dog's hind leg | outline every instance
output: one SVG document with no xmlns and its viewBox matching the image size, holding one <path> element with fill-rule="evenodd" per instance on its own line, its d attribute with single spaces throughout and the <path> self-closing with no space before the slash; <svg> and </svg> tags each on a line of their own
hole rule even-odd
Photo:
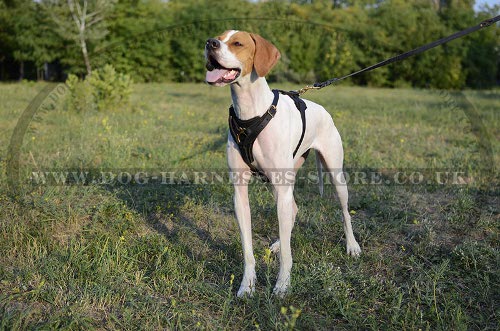
<svg viewBox="0 0 500 331">
<path fill-rule="evenodd" d="M 318 178 L 319 192 L 321 197 L 323 197 L 324 191 L 323 173 L 322 169 L 323 170 L 321 154 L 317 151 L 315 151 L 316 163 L 317 170 L 318 174 Z"/>
<path fill-rule="evenodd" d="M 354 236 L 351 223 L 351 217 L 348 210 L 348 191 L 343 169 L 343 150 L 341 138 L 336 128 L 332 123 L 333 128 L 324 135 L 318 149 L 327 172 L 329 172 L 332 182 L 335 186 L 342 210 L 344 231 L 346 238 L 346 246 L 348 255 L 357 256 L 362 252 Z"/>
</svg>

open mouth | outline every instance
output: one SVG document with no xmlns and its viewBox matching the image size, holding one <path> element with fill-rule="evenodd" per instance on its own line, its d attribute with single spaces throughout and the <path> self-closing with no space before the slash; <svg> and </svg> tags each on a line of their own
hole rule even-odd
<svg viewBox="0 0 500 331">
<path fill-rule="evenodd" d="M 219 84 L 223 83 L 227 84 L 232 82 L 240 76 L 241 70 L 237 68 L 226 68 L 221 65 L 210 55 L 207 60 L 206 69 L 207 69 L 206 78 L 206 82 L 210 84 Z"/>
</svg>

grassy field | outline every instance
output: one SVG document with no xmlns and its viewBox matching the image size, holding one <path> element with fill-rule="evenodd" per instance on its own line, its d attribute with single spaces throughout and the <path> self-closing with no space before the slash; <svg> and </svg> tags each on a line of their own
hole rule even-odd
<svg viewBox="0 0 500 331">
<path fill-rule="evenodd" d="M 271 295 L 280 262 L 266 249 L 278 234 L 277 216 L 269 186 L 257 183 L 250 189 L 258 283 L 255 296 L 241 300 L 235 297 L 243 269 L 239 232 L 233 215 L 232 188 L 227 182 L 208 185 L 132 185 L 34 185 L 27 180 L 32 172 L 50 169 L 128 169 L 154 171 L 224 170 L 229 91 L 201 85 L 151 84 L 135 85 L 131 108 L 113 112 L 72 113 L 59 107 L 37 114 L 25 135 L 20 157 L 20 183 L 15 194 L 7 184 L 7 157 L 8 143 L 18 119 L 43 84 L 0 84 L 0 329 L 170 329 L 343 330 L 366 329 L 397 330 L 498 330 L 500 309 L 499 273 L 499 183 L 495 165 L 499 165 L 500 111 L 500 91 L 469 91 L 459 94 L 427 90 L 333 87 L 305 95 L 329 109 L 343 138 L 347 169 L 375 169 L 390 176 L 391 171 L 460 171 L 460 180 L 413 185 L 352 183 L 349 188 L 354 231 L 364 253 L 357 259 L 346 256 L 339 208 L 331 186 L 327 186 L 325 197 L 320 198 L 316 184 L 300 183 L 295 191 L 299 212 L 292 239 L 293 264 L 291 293 L 281 300 Z M 306 165 L 313 167 L 313 156 Z"/>
</svg>

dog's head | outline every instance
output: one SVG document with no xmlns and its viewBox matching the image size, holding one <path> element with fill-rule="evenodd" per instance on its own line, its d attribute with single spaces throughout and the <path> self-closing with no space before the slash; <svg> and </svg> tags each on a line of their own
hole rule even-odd
<svg viewBox="0 0 500 331">
<path fill-rule="evenodd" d="M 256 34 L 241 31 L 229 30 L 219 36 L 207 40 L 205 48 L 206 67 L 207 71 L 206 76 L 206 81 L 210 84 L 217 86 L 222 86 L 237 82 L 240 78 L 250 74 L 254 71 L 260 77 L 264 77 L 276 63 L 280 59 L 280 54 L 277 48 L 267 40 Z"/>
</svg>

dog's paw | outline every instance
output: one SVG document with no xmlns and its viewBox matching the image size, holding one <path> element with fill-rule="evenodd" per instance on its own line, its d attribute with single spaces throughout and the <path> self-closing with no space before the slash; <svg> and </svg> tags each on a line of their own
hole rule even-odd
<svg viewBox="0 0 500 331">
<path fill-rule="evenodd" d="M 354 242 L 348 243 L 347 246 L 347 254 L 351 256 L 357 257 L 360 255 L 361 251 L 361 249 L 359 245 L 355 240 Z"/>
<path fill-rule="evenodd" d="M 271 251 L 271 252 L 275 254 L 279 253 L 280 249 L 280 240 L 278 240 L 272 244 L 269 248 Z"/>
<path fill-rule="evenodd" d="M 249 279 L 244 278 L 237 293 L 237 297 L 242 298 L 247 296 L 251 296 L 250 297 L 254 294 L 255 290 L 255 278 Z"/>
<path fill-rule="evenodd" d="M 237 297 L 240 298 L 248 297 L 252 297 L 254 293 L 255 292 L 254 287 L 242 286 L 241 285 L 237 293 Z"/>
<path fill-rule="evenodd" d="M 288 293 L 288 289 L 289 285 L 282 284 L 280 285 L 276 284 L 275 288 L 273 290 L 273 294 L 276 296 L 280 298 L 284 298 L 287 293 Z"/>
<path fill-rule="evenodd" d="M 273 293 L 276 296 L 280 298 L 283 298 L 287 293 L 290 286 L 290 277 L 288 277 L 284 280 L 278 279 L 278 280 L 274 288 Z"/>
</svg>

